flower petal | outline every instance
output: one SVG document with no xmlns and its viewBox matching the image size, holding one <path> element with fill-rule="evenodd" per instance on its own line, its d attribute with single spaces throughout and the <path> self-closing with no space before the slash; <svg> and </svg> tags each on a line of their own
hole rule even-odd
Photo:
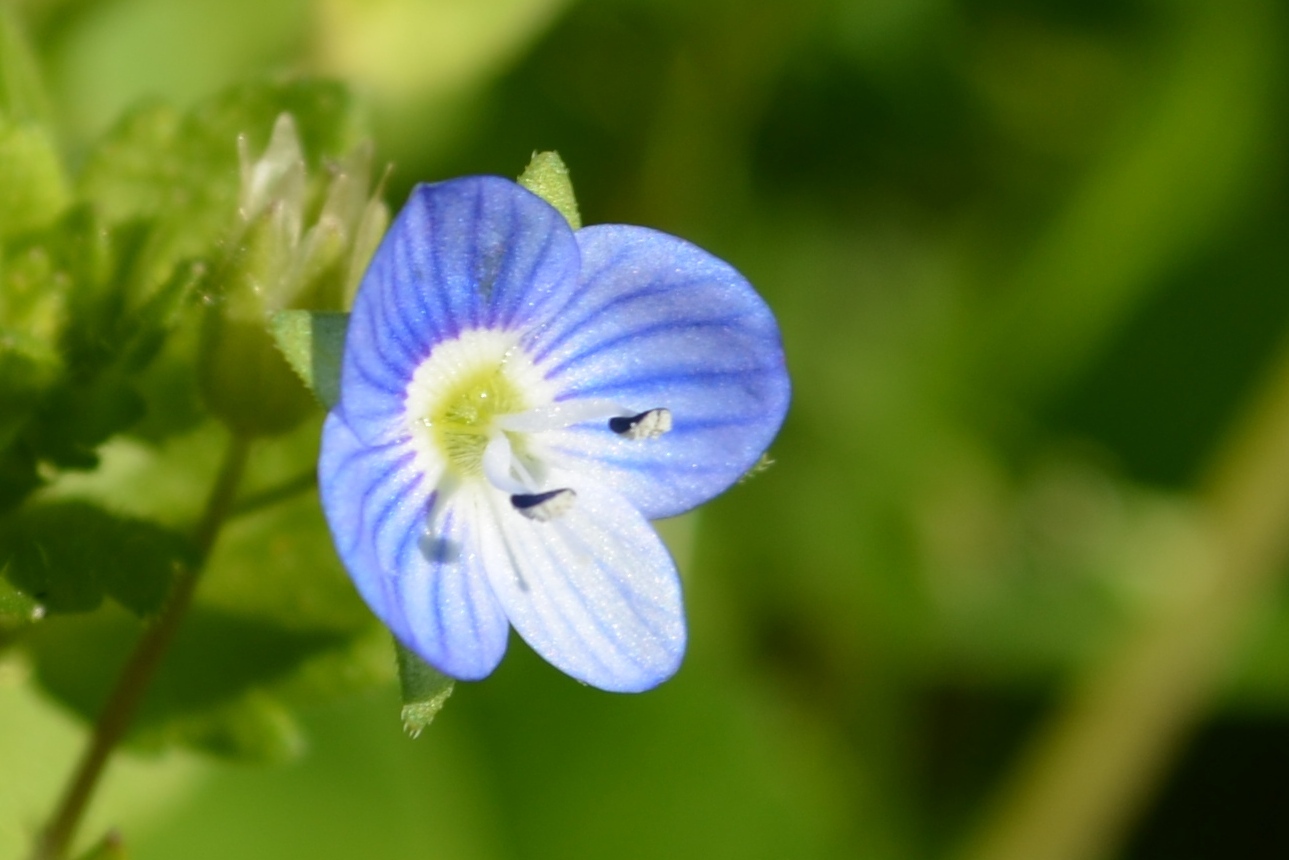
<svg viewBox="0 0 1289 860">
<path fill-rule="evenodd" d="M 547 661 L 571 676 L 607 691 L 632 692 L 652 688 L 673 674 L 681 663 L 686 641 L 681 591 L 675 566 L 659 538 L 639 512 L 613 491 L 588 482 L 570 482 L 568 475 L 552 475 L 553 485 L 572 486 L 577 495 L 571 509 L 556 519 L 539 523 L 516 512 L 508 497 L 489 488 L 481 492 L 493 512 L 481 542 L 485 566 L 497 596 L 516 630 Z"/>
<path fill-rule="evenodd" d="M 480 176 L 416 187 L 375 254 L 354 302 L 342 371 L 342 408 L 356 435 L 371 444 L 393 441 L 406 431 L 401 416 L 407 382 L 436 344 L 473 328 L 512 329 L 546 316 L 576 289 L 580 255 L 573 233 L 557 210 L 520 186 L 497 177 Z"/>
<path fill-rule="evenodd" d="M 509 625 L 484 572 L 474 510 L 457 499 L 436 499 L 434 477 L 420 472 L 412 449 L 403 443 L 369 447 L 360 441 L 337 412 L 331 413 L 324 426 L 319 467 L 319 488 L 324 510 L 342 560 L 364 600 L 401 641 L 442 672 L 461 679 L 477 679 L 491 673 L 505 652 Z M 435 505 L 433 534 L 426 530 L 431 505 Z"/>
<path fill-rule="evenodd" d="M 584 423 L 544 435 L 543 441 L 555 452 L 576 461 L 567 465 L 615 488 L 650 519 L 678 514 L 722 492 L 753 466 L 778 431 L 786 413 L 790 392 L 777 323 L 763 301 L 736 269 L 686 241 L 645 228 L 603 224 L 577 231 L 583 267 L 580 287 L 547 328 L 528 333 L 522 341 L 541 370 L 560 390 L 559 401 L 606 397 L 637 413 L 663 406 L 672 412 L 672 431 L 654 440 L 631 440 L 616 435 L 601 421 Z"/>
</svg>

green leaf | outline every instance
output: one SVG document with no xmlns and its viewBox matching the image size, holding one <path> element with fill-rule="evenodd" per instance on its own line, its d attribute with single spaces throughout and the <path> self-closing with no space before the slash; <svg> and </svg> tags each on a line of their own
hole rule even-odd
<svg viewBox="0 0 1289 860">
<path fill-rule="evenodd" d="M 0 575 L 0 650 L 5 647 L 9 638 L 21 629 L 43 617 L 43 610 L 31 597 L 17 590 L 4 578 Z M 4 568 L 0 568 L 2 574 Z"/>
<path fill-rule="evenodd" d="M 309 658 L 344 644 L 344 636 L 323 631 L 294 631 L 260 620 L 195 605 L 182 625 L 142 703 L 131 730 L 131 741 L 149 748 L 181 743 L 232 756 L 269 759 L 299 748 L 291 718 L 278 704 L 267 701 L 274 687 Z M 24 642 L 37 680 L 48 692 L 89 722 L 97 717 L 142 631 L 140 621 L 107 603 L 98 611 L 82 617 L 52 617 L 30 629 Z"/>
<path fill-rule="evenodd" d="M 164 103 L 145 102 L 128 111 L 91 151 L 79 179 L 79 194 L 93 204 L 101 216 L 110 224 L 161 215 L 182 202 L 179 196 L 186 178 L 179 156 L 179 137 L 183 118 L 179 111 Z M 232 181 L 232 177 L 223 177 L 224 182 Z"/>
<path fill-rule="evenodd" d="M 45 129 L 32 123 L 11 124 L 0 118 L 0 237 L 10 236 L 40 228 L 52 222 L 67 205 L 70 198 L 68 186 L 61 162 L 53 143 Z"/>
<path fill-rule="evenodd" d="M 236 510 L 224 527 L 203 571 L 192 614 L 185 622 L 157 685 L 166 694 L 148 707 L 132 742 L 153 747 L 177 744 L 195 747 L 226 757 L 252 760 L 279 759 L 301 748 L 292 715 L 296 707 L 326 702 L 393 682 L 395 670 L 386 630 L 372 617 L 338 561 L 312 485 L 299 479 L 315 469 L 321 416 L 317 414 L 287 436 L 264 439 L 254 445 L 241 497 L 246 502 L 267 497 L 272 503 Z M 210 486 L 227 433 L 210 420 L 192 432 L 154 447 L 123 436 L 103 446 L 101 467 L 91 473 L 65 473 L 43 493 L 65 499 L 92 499 L 103 507 L 181 527 L 199 515 L 200 497 L 192 488 Z M 58 697 L 89 717 L 143 629 L 109 601 L 97 613 L 49 619 L 23 633 L 38 673 Z M 278 494 L 283 486 L 295 493 Z"/>
<path fill-rule="evenodd" d="M 42 345 L 0 330 L 0 451 L 8 446 L 37 407 L 43 394 L 57 378 L 59 366 L 56 356 L 49 349 L 41 349 Z"/>
<path fill-rule="evenodd" d="M 403 704 L 401 714 L 405 732 L 414 739 L 432 722 L 453 692 L 455 680 L 432 667 L 400 642 L 395 639 L 395 644 Z"/>
<path fill-rule="evenodd" d="M 39 603 L 50 614 L 85 612 L 98 608 L 106 594 L 140 617 L 156 613 L 166 599 L 177 566 L 191 563 L 191 550 L 187 539 L 152 522 L 118 517 L 88 503 L 66 501 L 35 506 L 13 513 L 0 529 L 0 562 L 10 583 Z"/>
<path fill-rule="evenodd" d="M 339 401 L 340 370 L 348 321 L 348 313 L 287 310 L 274 315 L 270 324 L 270 330 L 278 346 L 290 365 L 326 408 L 333 408 Z"/>
<path fill-rule="evenodd" d="M 98 464 L 97 447 L 110 437 L 133 424 L 144 413 L 144 405 L 131 380 L 119 374 L 83 382 L 68 380 L 51 392 L 42 405 L 37 425 L 26 432 L 28 442 L 41 458 L 64 468 L 75 469 L 92 469 Z"/>
<path fill-rule="evenodd" d="M 245 694 L 219 706 L 175 719 L 159 728 L 145 734 L 139 739 L 143 745 L 154 746 L 180 744 L 226 758 L 263 763 L 284 762 L 298 757 L 306 747 L 302 729 L 289 708 L 276 697 L 261 690 L 251 689 Z"/>
<path fill-rule="evenodd" d="M 574 193 L 569 170 L 556 151 L 534 153 L 529 164 L 518 179 L 519 184 L 548 202 L 564 216 L 574 230 L 580 229 L 582 225 L 581 217 Z"/>
</svg>

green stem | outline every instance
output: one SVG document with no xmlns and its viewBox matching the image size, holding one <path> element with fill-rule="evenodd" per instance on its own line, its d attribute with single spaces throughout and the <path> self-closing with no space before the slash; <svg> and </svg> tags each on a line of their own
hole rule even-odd
<svg viewBox="0 0 1289 860">
<path fill-rule="evenodd" d="M 1153 562 L 1165 564 L 1179 588 L 1124 639 L 1118 648 L 1073 687 L 1064 706 L 1042 728 L 1001 793 L 977 838 L 961 856 L 970 860 L 1089 860 L 1111 856 L 1178 750 L 1223 683 L 1250 618 L 1275 588 L 1289 544 L 1289 356 L 1287 352 L 1247 421 L 1226 448 L 1201 493 L 1194 527 L 1182 542 L 1172 533 L 1151 546 Z"/>
<path fill-rule="evenodd" d="M 230 519 L 243 516 L 276 504 L 315 487 L 317 483 L 317 473 L 314 467 L 309 470 L 270 488 L 249 495 L 237 501 L 228 514 Z"/>
<path fill-rule="evenodd" d="M 158 618 L 144 633 L 123 670 L 95 725 L 91 739 L 54 813 L 38 838 L 30 860 L 63 860 L 76 832 L 77 827 L 113 751 L 125 735 L 142 698 L 191 603 L 202 569 L 224 521 L 230 513 L 248 456 L 249 439 L 235 435 L 230 441 L 218 474 L 193 535 L 195 557 L 191 566 L 180 569 L 167 602 Z"/>
</svg>

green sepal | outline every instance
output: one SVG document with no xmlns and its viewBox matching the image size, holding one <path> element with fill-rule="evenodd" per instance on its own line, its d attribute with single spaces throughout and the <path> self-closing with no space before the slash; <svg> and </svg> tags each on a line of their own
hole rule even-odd
<svg viewBox="0 0 1289 860">
<path fill-rule="evenodd" d="M 566 219 L 574 230 L 581 229 L 582 222 L 568 169 L 556 151 L 534 153 L 529 164 L 518 179 L 519 184 L 543 199 L 559 211 Z"/>
<path fill-rule="evenodd" d="M 395 645 L 403 705 L 401 712 L 404 730 L 410 737 L 415 738 L 432 722 L 453 692 L 455 680 L 441 673 L 395 639 Z"/>
<path fill-rule="evenodd" d="M 281 352 L 303 382 L 326 408 L 332 408 L 339 402 L 340 388 L 340 372 L 349 315 L 345 313 L 298 310 L 288 310 L 276 313 L 270 321 L 270 330 Z"/>
<path fill-rule="evenodd" d="M 86 612 L 98 608 L 106 595 L 140 617 L 156 614 L 166 599 L 177 568 L 192 563 L 192 548 L 185 537 L 149 521 L 120 517 L 86 502 L 65 501 L 27 507 L 9 516 L 0 529 L 0 567 L 11 584 L 36 602 L 42 611 L 51 614 Z"/>
<path fill-rule="evenodd" d="M 311 397 L 276 345 L 273 336 L 262 323 L 224 318 L 216 306 L 209 310 L 204 326 L 200 378 L 202 394 L 210 411 L 236 433 L 248 437 L 275 436 L 291 431 L 316 408 Z"/>
</svg>

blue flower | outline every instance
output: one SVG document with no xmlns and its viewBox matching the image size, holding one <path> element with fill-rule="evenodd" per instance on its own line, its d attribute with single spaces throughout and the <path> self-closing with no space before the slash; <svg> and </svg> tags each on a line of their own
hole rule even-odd
<svg viewBox="0 0 1289 860">
<path fill-rule="evenodd" d="M 681 589 L 674 563 L 647 520 L 677 515 L 723 492 L 756 463 L 784 419 L 790 393 L 778 329 L 770 310 L 736 270 L 690 243 L 648 228 L 596 225 L 574 232 L 557 209 L 513 182 L 493 177 L 469 177 L 416 188 L 376 253 L 354 301 L 343 358 L 340 401 L 325 421 L 319 472 L 322 501 L 340 556 L 365 600 L 399 640 L 445 674 L 465 680 L 488 676 L 504 654 L 510 625 L 545 659 L 580 681 L 611 691 L 637 691 L 651 688 L 677 671 L 686 641 Z"/>
</svg>

